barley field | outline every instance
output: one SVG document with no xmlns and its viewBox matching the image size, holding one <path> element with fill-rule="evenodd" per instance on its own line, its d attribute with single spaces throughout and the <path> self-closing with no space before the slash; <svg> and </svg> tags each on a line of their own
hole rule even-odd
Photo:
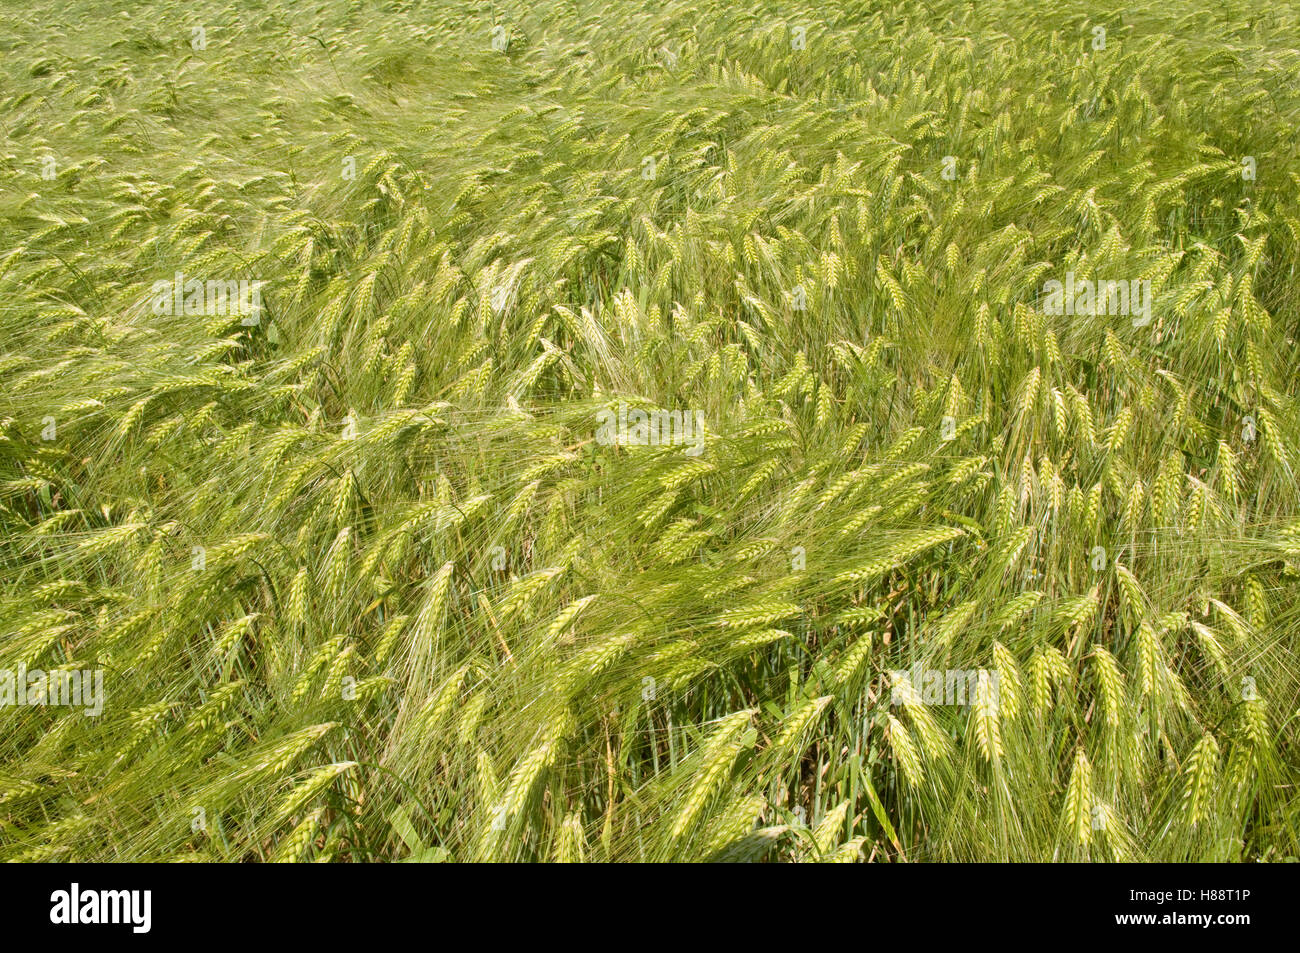
<svg viewBox="0 0 1300 953">
<path fill-rule="evenodd" d="M 883 2 L 372 2 L 38 0 L 5 9 L 0 71 L 0 861 L 390 861 L 1282 861 L 1300 856 L 1300 3 L 1026 0 Z"/>
</svg>

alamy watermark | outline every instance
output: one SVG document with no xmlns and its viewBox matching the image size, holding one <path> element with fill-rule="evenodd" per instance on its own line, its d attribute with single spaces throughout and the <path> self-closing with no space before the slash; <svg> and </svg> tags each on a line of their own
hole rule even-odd
<svg viewBox="0 0 1300 953">
<path fill-rule="evenodd" d="M 154 314 L 163 315 L 209 316 L 218 315 L 241 315 L 243 326 L 257 326 L 263 309 L 262 292 L 263 280 L 203 280 L 192 277 L 187 279 L 183 272 L 177 271 L 172 280 L 164 279 L 154 282 L 152 289 L 152 309 Z"/>
<path fill-rule="evenodd" d="M 599 424 L 596 435 L 597 442 L 603 445 L 630 445 L 647 446 L 690 445 L 684 454 L 697 457 L 704 449 L 705 418 L 702 411 L 652 410 L 629 409 L 625 402 L 620 400 L 618 410 L 604 409 L 597 413 Z"/>
<path fill-rule="evenodd" d="M 50 923 L 58 925 L 96 924 L 129 924 L 135 934 L 148 933 L 151 928 L 151 890 L 82 890 L 78 882 L 72 882 L 69 890 L 56 890 L 51 895 Z"/>
<path fill-rule="evenodd" d="M 0 669 L 0 708 L 12 707 L 65 706 L 85 708 L 86 717 L 97 717 L 104 710 L 103 669 L 76 671 L 45 671 L 38 669 L 28 670 L 25 664 L 20 664 L 17 669 Z"/>
<path fill-rule="evenodd" d="M 1133 327 L 1143 327 L 1151 322 L 1151 284 L 1150 279 L 1110 280 L 1077 279 L 1072 271 L 1067 273 L 1065 283 L 1055 279 L 1048 280 L 1043 287 L 1047 297 L 1042 307 L 1045 313 L 1051 315 L 1133 315 Z"/>
<path fill-rule="evenodd" d="M 919 661 L 909 670 L 894 670 L 890 672 L 892 682 L 890 704 L 896 706 L 908 704 L 972 706 L 983 702 L 996 708 L 998 704 L 999 672 L 980 669 L 925 669 Z M 987 686 L 985 698 L 981 698 L 981 678 Z"/>
</svg>

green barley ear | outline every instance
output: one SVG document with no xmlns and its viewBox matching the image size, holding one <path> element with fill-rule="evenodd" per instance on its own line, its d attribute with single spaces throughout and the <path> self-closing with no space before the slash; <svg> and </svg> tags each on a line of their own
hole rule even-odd
<svg viewBox="0 0 1300 953">
<path fill-rule="evenodd" d="M 1072 674 L 1068 664 L 1059 651 L 1053 647 L 1045 647 L 1038 650 L 1031 659 L 1028 668 L 1030 690 L 1029 695 L 1034 713 L 1041 720 L 1055 704 L 1054 686 L 1062 690 L 1067 686 Z"/>
<path fill-rule="evenodd" d="M 306 622 L 309 578 L 307 569 L 304 567 L 299 569 L 291 585 L 287 617 L 291 625 L 300 626 Z"/>
<path fill-rule="evenodd" d="M 1194 634 L 1203 654 L 1214 666 L 1220 676 L 1226 680 L 1230 673 L 1227 651 L 1218 634 L 1211 628 L 1195 620 L 1191 620 L 1188 624 Z"/>
<path fill-rule="evenodd" d="M 338 534 L 331 546 L 326 557 L 326 572 L 324 582 L 324 590 L 334 600 L 338 600 L 342 595 L 350 557 L 351 527 L 344 527 Z"/>
<path fill-rule="evenodd" d="M 1116 563 L 1114 567 L 1119 582 L 1124 606 L 1131 619 L 1135 622 L 1145 619 L 1147 612 L 1147 602 L 1144 591 L 1136 578 L 1129 569 L 1121 564 Z"/>
<path fill-rule="evenodd" d="M 585 863 L 587 854 L 586 837 L 580 817 L 576 814 L 570 813 L 563 819 L 556 837 L 552 861 L 558 863 Z"/>
<path fill-rule="evenodd" d="M 948 647 L 967 624 L 980 606 L 978 600 L 968 600 L 943 615 L 933 629 L 930 639 L 935 651 L 942 651 Z"/>
<path fill-rule="evenodd" d="M 912 789 L 919 788 L 924 779 L 924 772 L 920 756 L 905 726 L 892 715 L 887 715 L 888 727 L 886 737 L 891 750 L 904 778 Z"/>
<path fill-rule="evenodd" d="M 996 692 L 999 706 L 998 713 L 1001 719 L 1009 721 L 1017 718 L 1022 709 L 1023 682 L 1021 673 L 1013 655 L 1000 641 L 993 644 L 993 657 L 998 680 Z"/>
<path fill-rule="evenodd" d="M 1001 718 L 999 696 L 1001 685 L 996 685 L 985 670 L 978 671 L 973 712 L 977 742 L 981 752 L 988 761 L 1002 760 L 1004 754 L 1001 727 Z"/>
<path fill-rule="evenodd" d="M 906 686 L 903 701 L 904 710 L 915 727 L 920 738 L 921 746 L 927 758 L 933 761 L 945 761 L 952 751 L 952 742 L 948 734 L 940 728 L 934 715 L 919 697 L 908 681 L 903 680 L 902 685 Z"/>
<path fill-rule="evenodd" d="M 854 863 L 861 860 L 863 849 L 868 840 L 867 836 L 859 836 L 850 839 L 834 848 L 824 859 L 827 863 Z"/>
<path fill-rule="evenodd" d="M 1117 662 L 1113 655 L 1104 647 L 1094 643 L 1091 647 L 1094 677 L 1098 686 L 1101 714 L 1105 725 L 1112 730 L 1118 728 L 1121 720 L 1124 695 L 1124 681 Z"/>
<path fill-rule="evenodd" d="M 1266 703 L 1260 697 L 1246 698 L 1241 707 L 1239 722 L 1241 733 L 1256 754 L 1266 747 L 1271 737 Z M 1248 683 L 1253 688 L 1253 683 Z"/>
<path fill-rule="evenodd" d="M 745 730 L 756 711 L 750 709 L 732 713 L 720 720 L 702 751 L 694 785 L 687 794 L 671 826 L 669 836 L 673 842 L 683 840 L 708 803 L 724 785 L 728 774 L 738 754 L 752 743 L 745 737 Z"/>
<path fill-rule="evenodd" d="M 1044 597 L 1044 593 L 1036 590 L 1031 590 L 1019 594 L 1005 604 L 997 613 L 991 621 L 992 626 L 1000 633 L 1017 625 L 1025 618 Z M 1011 659 L 1003 647 L 1004 658 Z M 1000 643 L 995 643 L 995 654 Z"/>
<path fill-rule="evenodd" d="M 297 824 L 289 834 L 280 841 L 270 862 L 275 863 L 294 863 L 299 862 L 316 837 L 325 809 L 320 808 L 310 814 Z"/>
<path fill-rule="evenodd" d="M 337 727 L 337 723 L 323 723 L 298 730 L 285 738 L 264 747 L 262 751 L 252 762 L 249 769 L 250 776 L 278 776 L 303 755 L 323 737 Z"/>
<path fill-rule="evenodd" d="M 1083 750 L 1079 748 L 1076 753 L 1066 793 L 1062 818 L 1062 823 L 1072 841 L 1078 846 L 1085 847 L 1089 844 L 1092 831 L 1092 768 Z"/>
<path fill-rule="evenodd" d="M 1215 610 L 1216 616 L 1222 623 L 1225 629 L 1232 634 L 1234 644 L 1239 647 L 1243 647 L 1249 644 L 1254 633 L 1250 624 L 1239 614 L 1225 603 L 1218 599 L 1212 597 L 1208 602 Z"/>
<path fill-rule="evenodd" d="M 1162 648 L 1154 628 L 1145 621 L 1139 625 L 1137 639 L 1139 687 L 1142 696 L 1155 699 L 1163 698 L 1164 677 L 1166 670 Z"/>
<path fill-rule="evenodd" d="M 846 799 L 826 813 L 821 821 L 813 832 L 813 840 L 820 855 L 825 856 L 831 854 L 841 841 L 850 803 Z"/>
<path fill-rule="evenodd" d="M 1246 601 L 1247 605 L 1246 616 L 1253 628 L 1257 631 L 1263 632 L 1267 630 L 1270 613 L 1269 605 L 1263 584 L 1256 575 L 1247 576 L 1246 585 Z"/>
<path fill-rule="evenodd" d="M 1125 501 L 1121 525 L 1129 531 L 1134 532 L 1141 526 L 1145 507 L 1147 492 L 1143 481 L 1135 478 L 1131 483 Z"/>
<path fill-rule="evenodd" d="M 1220 441 L 1217 450 L 1217 458 L 1219 477 L 1219 484 L 1224 495 L 1231 501 L 1236 502 L 1238 497 L 1239 480 L 1238 476 L 1239 468 L 1237 457 L 1229 445 L 1225 442 Z"/>
<path fill-rule="evenodd" d="M 548 643 L 552 642 L 571 625 L 579 615 L 599 597 L 595 595 L 588 595 L 570 603 L 560 610 L 547 628 L 546 633 L 546 639 Z"/>
<path fill-rule="evenodd" d="M 854 640 L 836 663 L 832 677 L 832 685 L 838 695 L 844 697 L 850 692 L 860 686 L 865 664 L 871 653 L 873 645 L 873 633 L 868 630 Z"/>
<path fill-rule="evenodd" d="M 516 838 L 525 832 L 526 826 L 523 820 L 529 816 L 529 802 L 535 787 L 552 767 L 559 756 L 566 736 L 573 728 L 572 713 L 565 708 L 540 731 L 535 746 L 517 762 L 505 784 L 505 789 L 496 800 L 490 813 L 484 816 L 478 851 L 479 859 L 489 861 L 504 859 L 512 853 L 516 846 Z"/>
<path fill-rule="evenodd" d="M 459 746 L 468 746 L 477 738 L 482 728 L 484 715 L 487 708 L 489 699 L 485 692 L 480 691 L 472 693 L 459 711 L 456 721 L 456 739 Z M 486 752 L 478 751 L 478 761 L 480 768 L 492 765 Z M 487 775 L 480 771 L 480 778 L 490 777 L 495 790 L 495 772 Z"/>
<path fill-rule="evenodd" d="M 753 795 L 741 795 L 715 814 L 709 823 L 707 841 L 699 848 L 698 857 L 709 860 L 729 859 L 729 855 L 752 849 L 748 843 L 755 831 L 755 827 L 767 805 L 763 798 Z"/>
<path fill-rule="evenodd" d="M 295 703 L 306 697 L 310 690 L 316 675 L 325 664 L 336 656 L 343 644 L 346 636 L 338 633 L 328 640 L 314 653 L 303 667 L 299 676 L 291 689 L 290 700 Z"/>
<path fill-rule="evenodd" d="M 412 657 L 421 660 L 432 655 L 449 596 L 455 565 L 450 561 L 443 564 L 427 583 L 427 590 L 421 606 L 411 626 L 410 641 Z"/>
<path fill-rule="evenodd" d="M 1197 742 L 1188 758 L 1184 772 L 1185 782 L 1183 800 L 1184 809 L 1189 825 L 1194 826 L 1207 817 L 1215 784 L 1220 754 L 1219 746 L 1213 734 L 1206 731 Z"/>
<path fill-rule="evenodd" d="M 303 808 L 326 790 L 337 778 L 357 767 L 357 762 L 341 762 L 316 769 L 307 779 L 288 793 L 285 798 L 271 811 L 272 823 L 278 824 Z"/>
<path fill-rule="evenodd" d="M 389 620 L 375 644 L 374 661 L 376 665 L 383 666 L 391 655 L 407 623 L 410 619 L 410 615 L 396 615 Z"/>
<path fill-rule="evenodd" d="M 1103 487 L 1101 482 L 1097 482 L 1090 489 L 1087 496 L 1086 525 L 1090 536 L 1096 537 L 1100 529 L 1101 509 Z"/>
<path fill-rule="evenodd" d="M 834 695 L 826 695 L 808 702 L 788 717 L 782 726 L 780 733 L 771 746 L 770 753 L 779 763 L 798 757 L 802 752 L 807 740 L 806 736 L 811 726 L 815 725 L 826 708 L 834 699 Z"/>
</svg>

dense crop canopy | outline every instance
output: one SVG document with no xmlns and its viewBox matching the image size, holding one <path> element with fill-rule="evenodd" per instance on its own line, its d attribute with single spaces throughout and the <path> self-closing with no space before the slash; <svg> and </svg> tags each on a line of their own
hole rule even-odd
<svg viewBox="0 0 1300 953">
<path fill-rule="evenodd" d="M 1273 860 L 1300 855 L 1300 347 L 1299 11 L 1294 3 L 922 2 L 224 2 L 32 0 L 0 43 L 0 860 Z"/>
</svg>

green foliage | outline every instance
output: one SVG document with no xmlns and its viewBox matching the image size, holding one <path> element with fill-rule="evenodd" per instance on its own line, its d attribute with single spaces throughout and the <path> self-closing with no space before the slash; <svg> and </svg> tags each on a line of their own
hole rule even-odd
<svg viewBox="0 0 1300 953">
<path fill-rule="evenodd" d="M 0 41 L 0 669 L 103 669 L 104 713 L 51 706 L 0 707 L 0 859 L 301 861 L 942 860 L 1271 860 L 1300 855 L 1300 410 L 1298 309 L 1300 14 L 1294 4 L 1099 3 L 544 3 L 142 2 L 121 13 L 100 1 L 38 2 Z M 1151 281 L 1153 321 L 1043 310 L 1044 282 L 1071 273 Z M 155 314 L 151 288 L 175 275 L 266 281 L 262 317 Z M 620 406 L 702 416 L 699 448 L 599 441 L 600 413 Z M 932 704 L 891 675 L 912 668 L 981 671 L 968 705 Z"/>
</svg>

